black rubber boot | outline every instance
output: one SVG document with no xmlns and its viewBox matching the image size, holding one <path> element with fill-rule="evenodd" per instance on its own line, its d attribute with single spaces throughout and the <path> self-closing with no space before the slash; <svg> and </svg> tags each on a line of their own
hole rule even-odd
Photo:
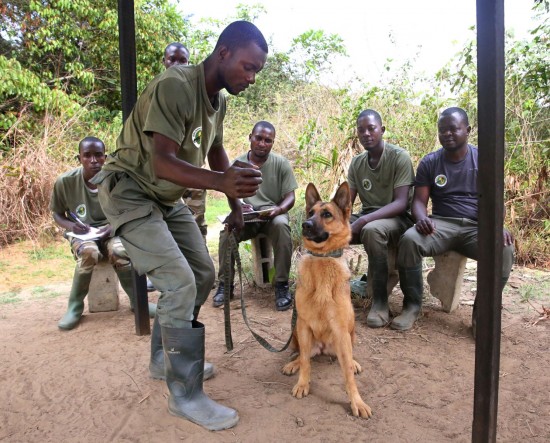
<svg viewBox="0 0 550 443">
<path fill-rule="evenodd" d="M 275 285 L 275 305 L 277 311 L 284 311 L 289 309 L 292 305 L 292 296 L 289 290 L 288 282 L 277 282 Z"/>
<path fill-rule="evenodd" d="M 150 378 L 164 380 L 166 379 L 165 369 L 164 354 L 162 340 L 161 328 L 157 317 L 155 317 L 151 333 L 151 353 L 149 366 Z"/>
<path fill-rule="evenodd" d="M 67 311 L 58 323 L 58 328 L 65 330 L 72 330 L 79 322 L 84 309 L 84 300 L 88 292 L 90 283 L 92 276 L 92 272 L 84 273 L 78 272 L 78 266 L 74 272 L 72 285 L 68 303 L 68 307 Z"/>
<path fill-rule="evenodd" d="M 367 326 L 373 328 L 378 328 L 386 326 L 389 322 L 389 311 L 387 285 L 388 277 L 388 265 L 387 258 L 370 259 L 367 278 L 372 281 L 372 301 L 370 310 L 367 317 Z"/>
<path fill-rule="evenodd" d="M 408 268 L 399 268 L 400 287 L 404 295 L 403 302 L 403 308 L 401 313 L 398 317 L 394 318 L 390 326 L 393 329 L 403 331 L 411 329 L 414 323 L 419 316 L 422 304 L 423 292 L 423 287 L 422 264 Z"/>
<path fill-rule="evenodd" d="M 168 408 L 170 413 L 184 418 L 209 430 L 213 431 L 227 429 L 236 425 L 239 420 L 237 411 L 222 405 L 209 398 L 203 391 L 203 379 L 205 334 L 204 325 L 198 322 L 194 321 L 191 328 L 175 328 L 161 327 L 162 337 L 164 348 L 166 368 L 166 381 L 170 394 L 168 402 Z"/>
<path fill-rule="evenodd" d="M 224 302 L 225 292 L 224 283 L 220 280 L 218 284 L 218 287 L 216 292 L 214 296 L 213 297 L 213 307 L 218 307 L 223 306 Z M 230 288 L 230 299 L 234 299 L 234 285 L 232 284 Z"/>
<path fill-rule="evenodd" d="M 166 380 L 164 353 L 162 343 L 162 337 L 160 324 L 157 317 L 155 317 L 151 334 L 151 352 L 149 368 L 150 378 L 161 380 Z M 203 380 L 205 381 L 213 377 L 216 373 L 215 366 L 211 363 L 205 361 L 204 366 L 204 373 Z M 200 306 L 195 308 L 194 319 L 196 320 Z"/>
</svg>

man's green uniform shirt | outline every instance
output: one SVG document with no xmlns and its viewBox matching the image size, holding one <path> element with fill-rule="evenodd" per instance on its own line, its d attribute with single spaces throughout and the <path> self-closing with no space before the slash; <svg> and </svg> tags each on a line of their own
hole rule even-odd
<svg viewBox="0 0 550 443">
<path fill-rule="evenodd" d="M 71 219 L 69 212 L 73 212 L 84 223 L 94 227 L 104 226 L 108 223 L 99 203 L 97 191 L 90 190 L 86 185 L 84 180 L 82 167 L 79 167 L 62 174 L 58 177 L 55 182 L 50 203 L 50 210 L 55 213 L 64 214 Z"/>
<path fill-rule="evenodd" d="M 152 198 L 162 204 L 172 206 L 181 198 L 185 188 L 166 180 L 157 178 L 154 172 L 152 157 L 153 149 L 153 133 L 161 134 L 181 145 L 176 157 L 194 166 L 203 167 L 209 148 L 223 145 L 223 121 L 226 110 L 226 102 L 223 94 L 217 93 L 213 105 L 209 100 L 206 89 L 203 64 L 193 66 L 179 66 L 168 69 L 152 80 L 140 96 L 117 141 L 117 150 L 107 160 L 103 168 L 104 174 L 111 171 L 127 173 Z"/>
<path fill-rule="evenodd" d="M 393 200 L 394 189 L 403 186 L 412 186 L 414 182 L 414 172 L 412 162 L 407 151 L 397 146 L 385 142 L 383 153 L 375 169 L 370 167 L 368 160 L 368 152 L 366 151 L 354 157 L 351 162 L 348 172 L 348 181 L 351 188 L 356 189 L 362 205 L 361 214 L 366 214 L 374 211 L 391 203 Z M 412 187 L 409 197 L 409 205 L 412 195 Z"/>
</svg>

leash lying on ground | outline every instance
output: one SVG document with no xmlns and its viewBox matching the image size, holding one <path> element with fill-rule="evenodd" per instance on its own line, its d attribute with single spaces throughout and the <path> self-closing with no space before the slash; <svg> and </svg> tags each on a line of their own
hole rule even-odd
<svg viewBox="0 0 550 443">
<path fill-rule="evenodd" d="M 242 268 L 238 248 L 238 244 L 234 232 L 229 232 L 229 244 L 224 259 L 226 264 L 225 269 L 232 270 L 231 255 L 234 254 L 235 260 L 239 275 L 241 298 L 241 310 L 245 323 L 255 339 L 266 349 L 271 352 L 281 352 L 287 349 L 291 341 L 294 328 L 296 323 L 297 312 L 294 304 L 291 322 L 291 331 L 290 336 L 285 345 L 280 349 L 275 348 L 262 337 L 254 331 L 250 326 L 246 312 L 243 287 L 242 282 Z M 231 272 L 226 272 L 224 278 L 224 286 L 226 289 L 224 292 L 224 307 L 225 335 L 226 347 L 228 351 L 232 350 L 233 346 L 231 330 L 230 307 L 230 302 Z"/>
</svg>

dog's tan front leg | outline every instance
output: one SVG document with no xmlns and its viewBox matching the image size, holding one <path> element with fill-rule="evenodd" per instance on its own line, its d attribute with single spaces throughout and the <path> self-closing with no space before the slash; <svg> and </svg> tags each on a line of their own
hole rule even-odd
<svg viewBox="0 0 550 443">
<path fill-rule="evenodd" d="M 358 365 L 353 359 L 352 354 L 352 344 L 350 334 L 345 334 L 341 338 L 336 350 L 338 359 L 344 376 L 346 388 L 351 404 L 352 414 L 357 417 L 368 418 L 372 416 L 371 408 L 362 399 L 357 388 L 354 375 Z"/>
<path fill-rule="evenodd" d="M 285 365 L 282 370 L 283 374 L 288 375 L 292 375 L 296 373 L 300 368 L 300 360 L 299 355 L 298 357 Z"/>
<path fill-rule="evenodd" d="M 304 325 L 296 330 L 300 349 L 300 353 L 298 358 L 299 372 L 299 377 L 298 381 L 294 387 L 292 393 L 293 396 L 300 398 L 307 396 L 309 393 L 310 376 L 311 366 L 310 359 L 313 336 L 312 331 L 306 326 Z"/>
</svg>

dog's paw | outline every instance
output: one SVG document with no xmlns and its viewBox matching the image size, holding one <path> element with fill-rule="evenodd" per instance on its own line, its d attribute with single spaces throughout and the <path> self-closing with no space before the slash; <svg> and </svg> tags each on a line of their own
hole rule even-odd
<svg viewBox="0 0 550 443">
<path fill-rule="evenodd" d="M 368 418 L 372 417 L 372 411 L 369 405 L 368 405 L 360 399 L 359 400 L 351 402 L 351 406 L 352 412 L 355 417 Z"/>
<path fill-rule="evenodd" d="M 288 375 L 292 375 L 298 372 L 300 366 L 298 360 L 299 359 L 297 359 L 288 363 L 284 366 L 282 370 L 283 374 Z"/>
<path fill-rule="evenodd" d="M 359 363 L 358 363 L 354 360 L 353 359 L 354 374 L 360 374 L 358 373 L 362 372 L 362 368 Z"/>
<path fill-rule="evenodd" d="M 292 395 L 297 398 L 300 399 L 307 396 L 309 393 L 309 383 L 303 385 L 299 383 L 297 383 L 294 387 L 292 391 Z"/>
</svg>

